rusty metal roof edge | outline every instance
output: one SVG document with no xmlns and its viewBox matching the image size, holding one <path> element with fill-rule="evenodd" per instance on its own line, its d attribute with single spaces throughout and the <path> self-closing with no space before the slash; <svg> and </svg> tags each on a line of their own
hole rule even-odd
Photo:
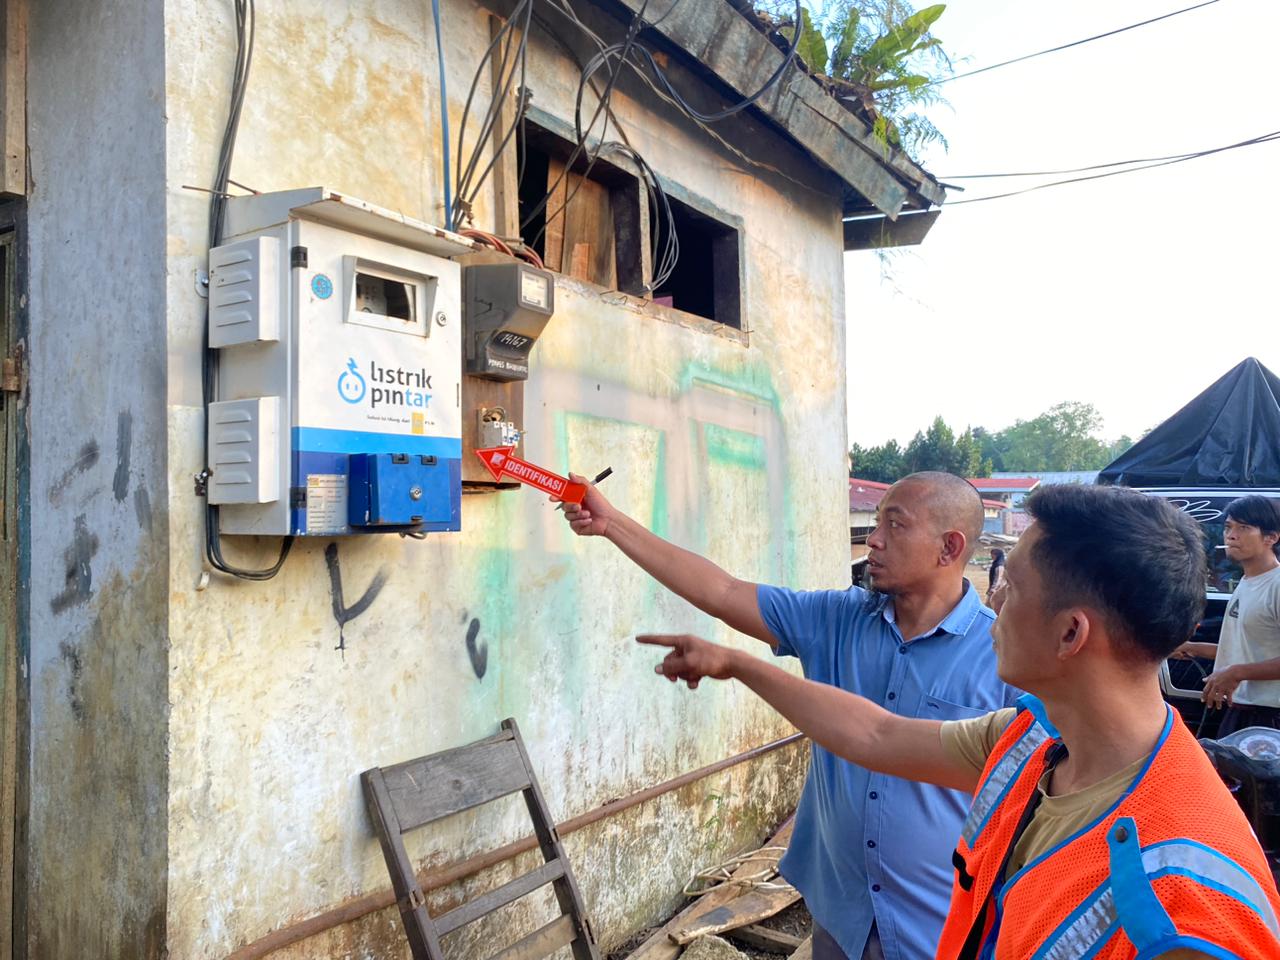
<svg viewBox="0 0 1280 960">
<path fill-rule="evenodd" d="M 862 194 L 892 220 L 904 209 L 944 204 L 945 190 L 934 177 L 904 154 L 878 140 L 867 123 L 844 107 L 813 78 L 800 70 L 793 70 L 771 91 L 753 105 L 758 112 L 786 133 L 815 160 Z M 633 15 L 643 10 L 648 24 L 681 51 L 742 96 L 755 92 L 762 77 L 771 76 L 786 56 L 727 0 L 700 0 L 695 4 L 670 0 L 595 0 L 598 4 L 619 6 Z M 838 143 L 851 145 L 864 162 L 838 157 Z M 865 162 L 869 158 L 879 171 L 878 177 Z M 883 178 L 889 178 L 899 186 L 891 189 Z M 749 64 L 752 71 L 740 70 Z"/>
</svg>

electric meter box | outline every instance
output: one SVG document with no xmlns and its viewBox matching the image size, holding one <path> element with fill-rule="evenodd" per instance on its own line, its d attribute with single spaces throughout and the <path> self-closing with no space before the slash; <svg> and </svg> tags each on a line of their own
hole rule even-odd
<svg viewBox="0 0 1280 960">
<path fill-rule="evenodd" d="M 459 265 L 448 258 L 474 251 L 475 245 L 463 237 L 321 188 L 228 199 L 224 243 L 209 253 L 209 346 L 218 351 L 216 398 L 210 407 L 208 502 L 218 504 L 222 534 L 326 536 L 379 532 L 459 531 L 460 527 L 461 467 L 461 282 Z"/>
</svg>

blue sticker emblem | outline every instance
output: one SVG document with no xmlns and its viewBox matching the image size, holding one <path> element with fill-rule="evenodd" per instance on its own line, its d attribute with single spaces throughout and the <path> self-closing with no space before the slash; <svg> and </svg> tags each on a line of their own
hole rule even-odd
<svg viewBox="0 0 1280 960">
<path fill-rule="evenodd" d="M 367 388 L 365 380 L 358 371 L 356 362 L 354 358 L 349 358 L 346 370 L 338 377 L 337 386 L 340 397 L 348 403 L 353 404 L 359 403 L 365 396 Z"/>
<path fill-rule="evenodd" d="M 315 296 L 323 300 L 329 299 L 333 293 L 333 284 L 330 278 L 326 275 L 322 273 L 316 273 L 311 280 L 311 288 Z"/>
</svg>

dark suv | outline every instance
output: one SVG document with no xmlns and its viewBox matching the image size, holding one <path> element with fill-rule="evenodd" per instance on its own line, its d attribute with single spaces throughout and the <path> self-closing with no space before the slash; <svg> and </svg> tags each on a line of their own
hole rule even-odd
<svg viewBox="0 0 1280 960">
<path fill-rule="evenodd" d="M 1280 499 L 1280 489 L 1215 487 L 1211 488 L 1139 488 L 1139 492 L 1165 499 L 1198 521 L 1204 531 L 1208 570 L 1205 613 L 1193 639 L 1216 644 L 1227 603 L 1243 575 L 1239 566 L 1227 558 L 1222 544 L 1227 506 L 1233 500 L 1246 495 L 1259 495 Z M 1193 732 L 1202 737 L 1214 737 L 1223 711 L 1206 711 L 1199 698 L 1203 680 L 1213 669 L 1213 660 L 1195 659 L 1168 659 L 1161 669 L 1161 686 L 1166 699 L 1179 711 Z"/>
</svg>

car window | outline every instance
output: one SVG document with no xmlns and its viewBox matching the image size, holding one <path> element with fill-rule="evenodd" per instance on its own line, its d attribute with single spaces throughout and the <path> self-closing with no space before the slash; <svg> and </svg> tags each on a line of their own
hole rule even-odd
<svg viewBox="0 0 1280 960">
<path fill-rule="evenodd" d="M 1208 593 L 1231 594 L 1243 576 L 1241 568 L 1227 557 L 1223 545 L 1226 508 L 1236 495 L 1221 497 L 1180 497 L 1168 498 L 1170 503 L 1198 521 L 1204 533 L 1208 573 L 1206 587 Z"/>
</svg>

